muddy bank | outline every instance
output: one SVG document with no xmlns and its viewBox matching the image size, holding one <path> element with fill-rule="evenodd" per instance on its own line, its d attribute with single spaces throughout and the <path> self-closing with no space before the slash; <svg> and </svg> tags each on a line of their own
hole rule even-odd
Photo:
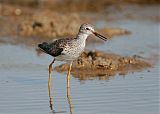
<svg viewBox="0 0 160 114">
<path fill-rule="evenodd" d="M 105 7 L 114 6 L 118 9 L 121 9 L 121 6 L 126 5 L 132 4 L 133 5 L 155 5 L 160 4 L 160 1 L 158 0 L 120 0 L 122 1 L 114 0 L 99 0 L 101 1 L 93 0 L 41 0 L 43 1 L 37 0 L 16 0 L 12 1 L 10 0 L 6 0 L 2 2 L 5 4 L 12 4 L 21 6 L 26 7 L 44 8 L 48 8 L 54 10 L 54 11 L 63 12 L 100 12 L 105 10 L 107 8 Z"/>
<path fill-rule="evenodd" d="M 18 35 L 28 37 L 34 37 L 32 36 L 43 37 L 56 37 L 60 36 L 71 35 L 76 32 L 78 31 L 75 31 L 79 28 L 80 22 L 80 16 L 74 13 L 68 14 L 60 14 L 56 12 L 49 10 L 43 10 L 39 9 L 32 11 L 32 9 L 19 7 L 16 6 L 4 5 L 1 14 L 3 18 L 1 18 L 1 23 L 2 27 L 6 28 L 10 28 L 6 31 L 2 31 L 5 29 L 2 29 L 1 33 L 3 32 L 7 32 L 3 34 Z M 5 25 L 7 21 L 10 24 Z"/>
<path fill-rule="evenodd" d="M 68 13 L 66 14 L 62 13 L 58 13 L 58 12 L 46 9 L 40 9 L 24 8 L 20 6 L 8 5 L 3 5 L 3 7 L 1 7 L 1 13 L 0 11 L 1 16 L 0 21 L 0 26 L 2 27 L 0 31 L 0 35 L 11 36 L 23 36 L 20 38 L 25 37 L 37 37 L 40 39 L 50 39 L 63 37 L 74 36 L 76 35 L 78 31 L 81 24 L 89 21 L 85 18 L 86 19 L 82 19 L 80 15 L 77 13 Z M 111 38 L 116 35 L 122 35 L 126 34 L 131 33 L 131 32 L 122 28 L 110 28 L 112 27 L 108 28 L 98 29 L 99 32 L 106 35 L 106 37 Z M 33 9 L 34 11 L 34 12 L 32 11 Z"/>
<path fill-rule="evenodd" d="M 139 71 L 143 70 L 152 66 L 141 57 L 136 55 L 135 55 L 131 57 L 121 56 L 109 53 L 105 53 L 97 51 L 94 52 L 92 51 L 89 52 L 85 52 L 80 56 L 78 60 L 74 61 L 72 69 L 72 74 L 76 77 L 82 79 L 80 78 L 85 78 L 97 76 L 103 77 L 103 76 L 107 78 L 107 76 L 113 76 L 117 74 L 124 75 L 130 72 Z M 59 71 L 57 72 L 62 72 L 67 71 L 68 67 L 69 67 L 68 64 L 65 64 L 55 67 L 55 70 Z"/>
<path fill-rule="evenodd" d="M 107 0 L 109 1 L 103 0 L 98 2 L 94 0 L 91 2 L 90 0 L 82 1 L 75 1 L 69 0 L 61 2 L 60 2 L 56 0 L 52 2 L 49 0 L 45 1 L 41 3 L 36 0 L 28 0 L 21 2 L 23 1 L 19 0 L 11 1 L 7 0 L 0 3 L 0 27 L 1 25 L 0 35 L 10 36 L 20 36 L 19 39 L 21 38 L 32 37 L 35 41 L 34 37 L 38 37 L 39 40 L 43 40 L 48 41 L 54 38 L 66 37 L 71 36 L 75 36 L 77 33 L 80 25 L 83 23 L 90 22 L 88 23 L 94 24 L 98 19 L 108 21 L 106 22 L 111 21 L 117 19 L 119 19 L 122 15 L 122 18 L 133 19 L 141 17 L 144 19 L 149 18 L 151 18 L 151 20 L 157 20 L 158 23 L 160 19 L 158 15 L 155 16 L 149 15 L 146 16 L 145 13 L 139 14 L 138 11 L 142 11 L 144 9 L 139 9 L 136 7 L 131 7 L 127 5 L 121 5 L 123 4 L 127 4 L 134 5 L 130 3 L 143 4 L 156 4 L 157 7 L 160 3 L 156 0 L 148 0 L 150 1 L 145 0 L 139 1 L 141 0 L 132 0 L 120 1 L 122 2 Z M 124 35 L 129 34 L 132 32 L 131 31 L 121 28 L 104 27 L 97 30 L 106 36 L 106 37 L 111 38 L 114 36 L 119 35 Z M 92 13 L 86 13 L 91 10 L 90 9 L 89 7 L 93 7 L 93 10 L 94 9 Z M 94 10 L 98 9 L 101 8 L 102 12 L 98 12 L 94 11 Z M 54 8 L 49 7 L 49 5 L 53 6 Z M 37 4 L 37 8 L 36 5 L 31 4 L 33 3 Z M 136 10 L 137 14 L 133 13 L 133 11 L 135 12 Z M 14 37 L 13 38 L 13 40 L 17 40 Z M 80 3 L 84 5 L 79 5 Z M 61 10 L 65 10 L 63 11 L 61 13 Z M 117 5 L 120 5 L 118 8 Z M 95 7 L 100 7 L 98 8 L 94 8 Z M 0 40 L 4 40 L 5 39 L 0 39 Z M 157 9 L 156 7 L 155 12 Z M 23 3 L 25 4 L 20 4 Z M 90 5 L 88 4 L 91 3 Z M 78 9 L 81 8 L 83 9 Z"/>
</svg>

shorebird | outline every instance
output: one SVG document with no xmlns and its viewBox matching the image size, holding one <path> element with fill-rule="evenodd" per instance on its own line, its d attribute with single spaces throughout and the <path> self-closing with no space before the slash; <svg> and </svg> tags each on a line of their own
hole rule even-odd
<svg viewBox="0 0 160 114">
<path fill-rule="evenodd" d="M 85 49 L 86 41 L 87 37 L 92 34 L 100 38 L 105 41 L 107 40 L 107 38 L 101 35 L 95 31 L 93 26 L 85 23 L 81 25 L 78 33 L 76 37 L 74 38 L 65 38 L 56 40 L 50 43 L 44 42 L 42 44 L 38 44 L 38 47 L 44 51 L 46 53 L 54 57 L 53 61 L 49 64 L 49 72 L 48 83 L 48 87 L 50 87 L 51 79 L 51 75 L 52 65 L 55 61 L 64 61 L 70 64 L 69 67 L 67 77 L 67 87 L 70 87 L 70 73 L 73 61 L 74 60 L 76 60 L 81 54 L 84 50 Z"/>
</svg>

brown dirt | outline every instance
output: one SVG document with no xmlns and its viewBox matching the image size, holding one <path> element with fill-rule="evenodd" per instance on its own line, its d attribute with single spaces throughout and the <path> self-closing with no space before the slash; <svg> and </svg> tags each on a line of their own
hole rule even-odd
<svg viewBox="0 0 160 114">
<path fill-rule="evenodd" d="M 85 22 L 88 22 L 87 19 L 82 19 L 78 13 L 72 13 L 66 14 L 55 12 L 51 10 L 45 9 L 36 9 L 24 8 L 20 6 L 10 5 L 3 5 L 3 9 L 2 7 L 0 14 L 1 16 L 0 20 L 0 24 L 1 28 L 0 33 L 1 36 L 11 36 L 13 38 L 3 39 L 2 40 L 3 37 L 0 39 L 0 42 L 4 42 L 9 43 L 30 45 L 31 44 L 35 44 L 41 41 L 47 41 L 51 40 L 55 38 L 68 37 L 74 36 L 76 35 L 80 25 Z M 101 29 L 98 29 L 97 31 L 107 37 L 110 38 L 117 35 L 125 35 L 131 33 L 130 31 L 120 28 L 105 28 Z M 95 39 L 91 39 L 88 41 L 93 42 L 97 42 L 97 40 Z M 33 13 L 32 9 L 33 10 L 35 11 Z"/>
<path fill-rule="evenodd" d="M 118 74 L 123 75 L 127 74 L 129 72 L 140 71 L 147 68 L 151 67 L 151 65 L 147 62 L 139 58 L 136 55 L 132 57 L 125 57 L 109 53 L 105 53 L 97 51 L 95 52 L 89 51 L 91 52 L 84 52 L 78 60 L 74 61 L 72 68 L 72 74 L 76 77 L 83 80 L 92 77 L 99 76 L 104 78 L 105 77 L 112 76 L 118 73 Z M 55 67 L 55 70 L 59 71 L 57 72 L 62 72 L 67 71 L 67 70 L 69 66 L 68 64 L 65 64 Z"/>
<path fill-rule="evenodd" d="M 5 26 L 1 26 L 5 28 L 6 27 L 11 29 L 8 29 L 10 30 L 4 29 L 8 31 L 3 31 L 3 33 L 6 32 L 6 34 L 25 36 L 25 37 L 29 36 L 48 37 L 55 37 L 60 36 L 71 35 L 76 32 L 78 31 L 75 31 L 79 28 L 80 22 L 80 16 L 74 13 L 68 14 L 63 15 L 56 12 L 54 12 L 50 10 L 44 10 L 40 9 L 34 10 L 34 12 L 33 13 L 31 9 L 23 9 L 22 7 L 9 5 L 4 5 L 1 14 L 4 18 L 5 19 L 1 18 L 1 22 L 0 24 L 3 25 L 5 24 Z M 6 21 L 10 23 L 6 25 Z M 18 9 L 18 14 L 17 12 Z"/>
<path fill-rule="evenodd" d="M 42 0 L 44 1 L 36 0 L 4 0 L 3 3 L 6 4 L 12 4 L 21 6 L 26 7 L 46 8 L 51 9 L 58 12 L 98 12 L 102 11 L 106 9 L 106 7 L 112 6 L 116 6 L 118 8 L 122 6 L 123 5 L 127 5 L 132 4 L 132 5 L 136 4 L 141 5 L 149 5 L 156 4 L 154 5 L 160 4 L 160 1 L 158 0 L 98 0 L 100 1 L 96 0 Z"/>
</svg>

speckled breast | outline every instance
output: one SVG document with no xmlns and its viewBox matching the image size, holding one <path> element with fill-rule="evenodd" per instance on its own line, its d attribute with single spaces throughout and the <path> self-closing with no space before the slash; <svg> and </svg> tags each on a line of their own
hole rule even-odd
<svg viewBox="0 0 160 114">
<path fill-rule="evenodd" d="M 60 56 L 56 57 L 56 59 L 62 61 L 60 60 L 67 61 L 71 61 L 77 59 L 81 54 L 84 50 L 85 46 L 85 42 L 75 42 L 71 44 L 66 46 L 62 52 L 62 54 Z"/>
</svg>

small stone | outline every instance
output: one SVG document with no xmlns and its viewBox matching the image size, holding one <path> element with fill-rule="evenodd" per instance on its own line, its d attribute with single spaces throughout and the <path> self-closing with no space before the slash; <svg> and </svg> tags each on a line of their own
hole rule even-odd
<svg viewBox="0 0 160 114">
<path fill-rule="evenodd" d="M 15 11 L 15 15 L 19 16 L 20 15 L 22 14 L 22 10 L 20 9 L 16 9 Z"/>
</svg>

